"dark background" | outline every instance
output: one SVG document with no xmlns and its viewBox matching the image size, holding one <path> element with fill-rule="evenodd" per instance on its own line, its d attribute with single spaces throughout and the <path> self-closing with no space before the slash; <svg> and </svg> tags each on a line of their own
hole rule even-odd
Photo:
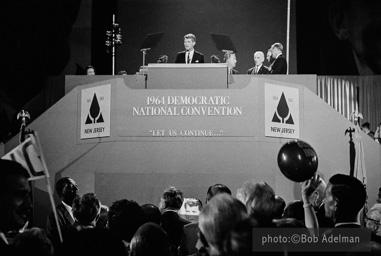
<svg viewBox="0 0 381 256">
<path fill-rule="evenodd" d="M 329 23 L 329 7 L 335 0 L 307 0 L 309 1 L 297 0 L 295 13 L 297 37 L 296 36 L 297 46 L 297 74 L 337 75 L 359 75 L 352 52 L 352 50 L 348 42 L 339 41 L 334 34 Z M 349 0 L 343 0 L 345 1 L 349 2 Z"/>
<path fill-rule="evenodd" d="M 160 55 L 166 54 L 169 58 L 168 63 L 174 63 L 177 52 L 184 50 L 183 41 L 183 35 L 193 33 L 197 39 L 195 49 L 204 54 L 205 62 L 210 62 L 210 55 L 216 54 L 223 61 L 223 53 L 217 50 L 211 38 L 210 33 L 224 34 L 229 35 L 237 50 L 237 64 L 235 69 L 241 74 L 246 74 L 247 70 L 254 65 L 253 56 L 254 51 L 263 51 L 265 56 L 272 43 L 281 42 L 286 48 L 287 18 L 287 1 L 273 0 L 194 0 L 190 1 L 184 0 L 162 0 L 158 1 L 140 0 L 118 0 L 117 5 L 117 21 L 122 26 L 123 44 L 117 48 L 118 54 L 116 70 L 124 69 L 129 74 L 134 74 L 142 64 L 142 53 L 138 50 L 146 35 L 157 32 L 164 32 L 164 35 L 156 48 L 147 52 L 146 63 L 156 63 Z M 290 45 L 291 58 L 296 58 L 295 26 L 293 26 Z M 295 60 L 290 66 L 290 73 L 296 73 Z"/>
</svg>

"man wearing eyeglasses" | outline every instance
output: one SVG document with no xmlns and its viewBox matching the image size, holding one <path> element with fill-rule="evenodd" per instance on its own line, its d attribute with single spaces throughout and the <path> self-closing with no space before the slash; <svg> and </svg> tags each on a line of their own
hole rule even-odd
<svg viewBox="0 0 381 256">
<path fill-rule="evenodd" d="M 367 228 L 371 229 L 372 232 L 376 235 L 380 237 L 380 241 L 381 239 L 380 221 L 381 219 L 381 203 L 380 205 L 379 203 L 372 206 L 371 209 L 369 209 L 365 218 L 365 223 Z"/>
</svg>

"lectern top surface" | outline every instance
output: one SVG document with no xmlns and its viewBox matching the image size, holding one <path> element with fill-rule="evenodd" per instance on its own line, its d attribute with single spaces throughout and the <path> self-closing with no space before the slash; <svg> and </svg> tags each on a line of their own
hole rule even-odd
<svg viewBox="0 0 381 256">
<path fill-rule="evenodd" d="M 227 68 L 227 64 L 225 63 L 197 63 L 187 64 L 183 63 L 179 64 L 171 63 L 161 63 L 159 64 L 155 63 L 151 63 L 153 64 L 148 64 L 148 69 L 153 68 L 196 68 Z"/>
</svg>

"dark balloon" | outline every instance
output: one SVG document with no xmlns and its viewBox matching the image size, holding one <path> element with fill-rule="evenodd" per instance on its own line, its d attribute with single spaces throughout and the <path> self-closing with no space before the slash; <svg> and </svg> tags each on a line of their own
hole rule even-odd
<svg viewBox="0 0 381 256">
<path fill-rule="evenodd" d="M 318 160 L 317 155 L 314 149 L 308 144 L 303 141 L 298 140 L 294 141 L 291 141 L 283 145 L 280 150 L 277 157 L 278 165 L 282 173 L 289 179 L 296 182 L 301 182 L 309 179 L 316 173 L 318 166 Z"/>
</svg>

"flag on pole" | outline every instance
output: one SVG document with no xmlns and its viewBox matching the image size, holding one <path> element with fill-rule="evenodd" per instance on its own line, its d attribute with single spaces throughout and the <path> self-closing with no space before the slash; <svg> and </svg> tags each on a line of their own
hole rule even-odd
<svg viewBox="0 0 381 256">
<path fill-rule="evenodd" d="M 367 184 L 367 178 L 365 165 L 364 150 L 362 142 L 362 136 L 360 132 L 359 121 L 360 117 L 362 119 L 363 117 L 361 113 L 356 110 L 351 113 L 351 118 L 355 125 L 354 146 L 355 144 L 355 161 L 354 165 L 353 176 L 360 180 L 363 184 L 366 190 Z M 361 211 L 360 216 L 360 224 L 361 222 L 364 226 L 365 224 L 365 218 L 368 211 L 367 200 L 368 202 L 368 196 L 367 196 L 365 204 Z"/>
<path fill-rule="evenodd" d="M 53 197 L 53 193 L 51 189 L 48 169 L 45 160 L 42 149 L 37 132 L 34 132 L 34 134 L 29 134 L 26 140 L 4 156 L 1 158 L 18 162 L 27 170 L 30 176 L 29 180 L 35 180 L 45 178 L 50 201 L 54 215 L 58 233 L 61 244 L 63 240 L 61 229 L 59 225 L 58 218 Z"/>
<path fill-rule="evenodd" d="M 359 120 L 359 119 L 363 119 L 363 115 L 357 110 L 355 110 L 351 113 L 350 120 L 354 123 L 355 127 L 354 141 L 355 149 L 355 161 L 354 165 L 353 176 L 360 180 L 364 185 L 365 187 L 367 184 L 367 178 L 366 171 L 364 154 L 364 150 L 362 142 L 362 136 L 360 131 Z"/>
<path fill-rule="evenodd" d="M 355 156 L 354 173 L 354 177 L 355 177 L 361 181 L 366 187 L 367 184 L 367 178 L 366 171 L 364 154 L 364 150 L 362 140 L 362 136 L 360 132 L 360 128 L 357 123 L 355 130 L 354 140 L 355 148 Z"/>
<path fill-rule="evenodd" d="M 30 134 L 26 140 L 11 151 L 2 157 L 2 159 L 6 159 L 18 162 L 27 170 L 30 176 L 29 180 L 35 180 L 40 179 L 45 177 L 49 177 L 49 175 L 41 149 L 37 135 Z"/>
</svg>

